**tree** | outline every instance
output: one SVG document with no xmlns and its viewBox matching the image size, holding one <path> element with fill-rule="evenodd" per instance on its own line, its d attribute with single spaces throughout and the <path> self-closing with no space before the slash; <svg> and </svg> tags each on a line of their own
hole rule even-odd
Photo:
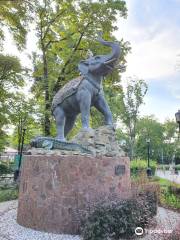
<svg viewBox="0 0 180 240">
<path fill-rule="evenodd" d="M 146 159 L 147 157 L 147 146 L 146 139 L 150 139 L 150 157 L 155 160 L 162 164 L 163 163 L 169 164 L 176 160 L 178 160 L 178 150 L 179 152 L 178 146 L 177 129 L 177 125 L 175 121 L 169 120 L 167 120 L 163 123 L 161 123 L 154 118 L 154 116 L 147 116 L 142 118 L 138 119 L 137 123 L 136 132 L 136 138 L 134 150 L 135 150 L 135 154 L 137 158 Z"/>
<path fill-rule="evenodd" d="M 50 104 L 53 96 L 58 89 L 63 86 L 66 82 L 79 74 L 77 70 L 77 65 L 80 60 L 87 57 L 87 53 L 90 49 L 95 54 L 108 52 L 109 50 L 98 44 L 95 40 L 99 32 L 103 32 L 104 36 L 107 40 L 115 40 L 111 33 L 116 29 L 115 23 L 118 16 L 126 18 L 127 12 L 125 1 L 121 0 L 106 0 L 96 1 L 70 0 L 66 1 L 62 0 L 48 0 L 36 1 L 25 0 L 18 4 L 18 1 L 12 2 L 0 3 L 2 7 L 0 10 L 1 16 L 1 26 L 6 25 L 14 36 L 14 38 L 19 47 L 25 47 L 25 38 L 27 33 L 27 29 L 32 26 L 31 21 L 33 18 L 33 27 L 35 24 L 35 29 L 38 39 L 39 53 L 33 55 L 34 69 L 34 83 L 32 90 L 35 96 L 39 113 L 44 118 L 43 122 L 45 135 L 49 135 L 51 129 L 55 129 L 51 123 L 51 117 Z M 114 84 L 119 81 L 120 76 L 117 70 L 106 82 L 106 86 Z M 123 53 L 120 60 L 121 63 L 125 62 L 125 56 L 129 50 L 129 45 L 121 39 L 122 51 Z M 3 39 L 3 27 L 0 38 Z M 111 101 L 115 96 L 109 98 Z"/>
<path fill-rule="evenodd" d="M 40 122 L 37 114 L 36 113 L 36 108 L 34 104 L 34 99 L 32 98 L 27 98 L 24 94 L 20 93 L 16 95 L 13 103 L 11 106 L 11 113 L 10 118 L 11 122 L 15 127 L 13 134 L 11 137 L 11 143 L 15 148 L 16 146 L 20 154 L 21 146 L 23 129 L 26 129 L 25 142 L 25 143 L 29 143 L 32 138 L 36 135 L 41 135 L 42 131 Z"/>
<path fill-rule="evenodd" d="M 172 120 L 167 119 L 164 123 L 163 125 L 164 131 L 164 135 L 163 148 L 164 156 L 166 163 L 171 163 L 174 161 L 175 163 L 175 160 L 178 161 L 178 156 L 180 148 L 179 150 L 178 145 L 179 147 L 178 138 L 178 127 L 176 122 Z"/>
<path fill-rule="evenodd" d="M 2 113 L 5 111 L 8 112 L 8 100 L 12 99 L 14 97 L 14 93 L 18 87 L 22 87 L 24 83 L 23 77 L 23 73 L 24 69 L 23 70 L 17 57 L 0 54 L 0 98 L 1 106 L 0 104 L 1 109 L 0 113 L 1 119 L 6 115 Z M 11 90 L 14 89 L 14 91 Z"/>
<path fill-rule="evenodd" d="M 77 64 L 82 58 L 86 58 L 87 52 L 89 49 L 95 53 L 108 50 L 98 45 L 95 40 L 99 31 L 102 31 L 107 39 L 114 39 L 111 35 L 116 28 L 113 24 L 117 19 L 118 15 L 125 17 L 127 10 L 125 6 L 125 2 L 120 0 L 115 1 L 109 0 L 102 0 L 98 2 L 89 1 L 78 1 L 73 0 L 69 1 L 48 0 L 44 0 L 36 4 L 35 10 L 36 30 L 38 38 L 39 48 L 41 51 L 41 55 L 34 55 L 34 61 L 35 69 L 34 73 L 35 81 L 34 85 L 32 89 L 36 97 L 40 97 L 42 103 L 42 94 L 43 92 L 44 104 L 44 134 L 49 136 L 51 127 L 50 112 L 50 103 L 54 94 L 61 87 L 70 79 L 78 75 L 77 68 Z M 121 62 L 125 61 L 124 57 L 126 53 L 127 46 L 124 44 L 123 52 Z"/>
<path fill-rule="evenodd" d="M 7 143 L 7 136 L 6 132 L 2 129 L 0 127 L 0 154 L 3 150 L 4 151 L 5 146 Z"/>
<path fill-rule="evenodd" d="M 163 138 L 163 134 L 164 130 L 163 125 L 154 118 L 154 116 L 145 116 L 147 117 L 140 118 L 137 123 L 137 131 L 136 138 L 135 149 L 136 157 L 138 157 L 142 159 L 146 159 L 147 157 L 147 145 L 146 140 L 149 139 L 150 139 L 150 150 L 151 158 L 155 160 L 160 159 L 162 156 Z"/>
<path fill-rule="evenodd" d="M 31 0 L 26 0 L 22 1 L 0 1 L 0 44 L 2 47 L 5 35 L 4 34 L 4 28 L 8 28 L 8 29 L 13 35 L 14 39 L 16 43 L 19 48 L 20 49 L 25 47 L 26 38 L 27 30 L 27 21 L 31 20 L 30 19 L 29 16 L 29 12 L 32 7 L 32 2 L 33 4 L 34 0 L 30 1 Z"/>
<path fill-rule="evenodd" d="M 126 127 L 128 138 L 129 153 L 130 159 L 133 159 L 134 155 L 134 150 L 135 140 L 137 132 L 137 123 L 139 115 L 139 109 L 142 104 L 147 91 L 147 85 L 144 80 L 136 78 L 129 78 L 128 81 L 128 85 L 126 91 L 124 92 L 122 97 L 123 99 L 122 105 L 123 109 L 121 113 L 121 118 Z"/>
<path fill-rule="evenodd" d="M 5 136 L 5 134 L 4 127 L 12 122 L 10 120 L 11 111 L 10 107 L 14 101 L 16 93 L 19 87 L 22 87 L 24 83 L 23 76 L 23 70 L 20 64 L 19 59 L 13 56 L 8 56 L 0 54 L 0 131 L 2 135 L 0 136 Z"/>
</svg>

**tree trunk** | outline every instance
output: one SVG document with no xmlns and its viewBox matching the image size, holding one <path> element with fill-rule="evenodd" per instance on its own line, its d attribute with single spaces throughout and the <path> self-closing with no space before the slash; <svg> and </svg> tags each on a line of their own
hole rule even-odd
<svg viewBox="0 0 180 240">
<path fill-rule="evenodd" d="M 129 127 L 130 135 L 129 133 L 130 137 L 130 157 L 129 155 L 131 161 L 132 159 L 133 161 L 134 156 L 134 152 L 135 138 L 135 127 L 130 124 L 129 123 Z"/>
<path fill-rule="evenodd" d="M 48 73 L 48 69 L 47 62 L 46 53 L 44 49 L 42 47 L 43 55 L 43 68 L 44 82 L 44 86 L 45 94 L 44 98 L 45 102 L 45 106 L 44 121 L 44 132 L 45 136 L 49 136 L 50 134 L 50 107 L 49 90 Z"/>
<path fill-rule="evenodd" d="M 22 130 L 22 119 L 23 118 L 19 117 L 18 128 L 18 154 L 20 154 L 21 144 Z"/>
<path fill-rule="evenodd" d="M 132 159 L 133 161 L 134 155 L 134 146 L 135 140 L 134 139 L 130 139 L 130 156 L 129 156 L 131 161 Z"/>
</svg>

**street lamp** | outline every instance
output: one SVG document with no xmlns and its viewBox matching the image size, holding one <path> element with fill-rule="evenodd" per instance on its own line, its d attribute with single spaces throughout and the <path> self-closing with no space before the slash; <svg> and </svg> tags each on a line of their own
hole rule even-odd
<svg viewBox="0 0 180 240">
<path fill-rule="evenodd" d="M 22 159 L 23 148 L 24 144 L 24 141 L 26 129 L 25 126 L 22 130 L 22 136 L 21 140 L 22 138 L 20 152 L 19 157 L 18 168 L 15 172 L 14 175 L 14 179 L 15 181 L 18 180 L 20 172 L 20 170 Z"/>
<path fill-rule="evenodd" d="M 147 157 L 148 161 L 147 174 L 148 177 L 152 175 L 152 172 L 150 166 L 150 139 L 148 139 L 150 138 L 146 139 L 147 147 Z"/>
<path fill-rule="evenodd" d="M 177 113 L 175 113 L 176 122 L 178 123 L 179 127 L 178 139 L 179 141 L 180 133 L 180 111 L 179 109 Z"/>
<path fill-rule="evenodd" d="M 22 158 L 23 147 L 24 145 L 24 140 L 26 129 L 27 128 L 23 128 L 22 137 L 22 141 L 21 148 L 19 161 L 18 170 L 20 170 Z"/>
</svg>

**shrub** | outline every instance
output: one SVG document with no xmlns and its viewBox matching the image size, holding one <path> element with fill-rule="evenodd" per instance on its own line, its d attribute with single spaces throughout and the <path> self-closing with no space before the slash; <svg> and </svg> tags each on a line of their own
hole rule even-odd
<svg viewBox="0 0 180 240">
<path fill-rule="evenodd" d="M 157 193 L 154 191 L 145 191 L 147 192 L 143 193 L 143 195 L 145 199 L 144 203 L 147 205 L 147 208 L 149 212 L 149 216 L 152 218 L 153 217 L 157 214 L 157 201 L 158 203 Z"/>
<path fill-rule="evenodd" d="M 108 239 L 117 240 L 120 238 L 128 238 L 133 236 L 136 227 L 140 227 L 144 228 L 149 222 L 152 217 L 156 214 L 157 202 L 154 198 L 156 198 L 154 194 L 148 193 L 140 193 L 138 197 L 126 200 L 110 202 L 109 204 L 105 203 L 98 204 L 94 209 L 82 223 L 81 235 L 82 235 L 84 240 L 106 240 Z"/>
<path fill-rule="evenodd" d="M 142 173 L 142 172 L 146 172 L 147 168 L 147 160 L 144 160 L 139 159 L 135 160 L 132 160 L 130 163 L 131 174 L 134 176 L 135 176 Z M 153 176 L 155 174 L 156 166 L 157 168 L 157 163 L 154 161 L 150 161 L 150 167 L 152 171 Z"/>
<path fill-rule="evenodd" d="M 180 184 L 175 183 L 170 181 L 166 179 L 163 179 L 158 177 L 154 177 L 150 179 L 150 180 L 152 184 L 157 186 L 158 196 L 158 201 L 160 205 L 166 208 L 175 209 L 180 209 Z"/>
<path fill-rule="evenodd" d="M 170 185 L 169 187 L 168 185 L 168 190 L 171 194 L 175 194 L 177 197 L 179 195 L 180 198 L 180 186 L 176 185 Z"/>
<path fill-rule="evenodd" d="M 8 167 L 8 166 L 4 164 L 0 164 L 0 175 L 4 174 L 8 174 L 12 173 L 12 169 Z"/>
<path fill-rule="evenodd" d="M 159 200 L 160 204 L 165 207 L 176 209 L 180 209 L 180 199 L 178 195 L 177 195 L 173 192 L 171 187 L 166 187 L 168 188 L 163 188 L 162 187 L 160 196 Z"/>
<path fill-rule="evenodd" d="M 175 169 L 176 171 L 180 171 L 180 164 L 176 165 L 175 164 Z"/>
<path fill-rule="evenodd" d="M 18 198 L 18 189 L 16 186 L 12 188 L 1 187 L 0 190 L 0 202 L 12 200 L 14 200 Z"/>
</svg>

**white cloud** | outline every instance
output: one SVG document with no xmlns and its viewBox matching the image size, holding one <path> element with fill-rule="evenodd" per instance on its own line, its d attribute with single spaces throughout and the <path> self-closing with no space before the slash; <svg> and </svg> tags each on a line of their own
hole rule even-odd
<svg viewBox="0 0 180 240">
<path fill-rule="evenodd" d="M 180 99 L 180 74 L 178 74 L 174 75 L 174 78 L 172 78 L 170 77 L 167 82 L 167 87 L 170 91 L 172 95 L 175 99 Z"/>
<path fill-rule="evenodd" d="M 125 27 L 124 23 L 120 24 L 119 31 L 116 33 L 117 37 L 123 36 L 124 40 L 129 40 L 132 48 L 132 52 L 128 55 L 127 60 L 127 70 L 125 76 L 132 75 L 136 75 L 143 78 L 148 79 L 156 79 L 161 78 L 165 76 L 171 75 L 175 73 L 175 67 L 177 58 L 177 54 L 180 48 L 180 30 L 178 27 L 174 26 L 168 30 L 166 27 L 159 32 L 157 32 L 158 26 L 156 24 L 149 29 L 147 29 L 140 27 L 131 26 L 131 24 L 127 22 L 126 30 L 124 29 Z"/>
<path fill-rule="evenodd" d="M 161 101 L 157 98 L 154 99 L 152 96 L 146 96 L 145 99 L 145 105 L 142 105 L 140 109 L 140 116 L 154 115 L 156 118 L 158 120 L 163 123 L 166 119 L 170 119 L 175 120 L 175 114 L 178 110 L 179 109 L 178 105 L 172 103 L 167 101 Z"/>
<path fill-rule="evenodd" d="M 122 76 L 124 88 L 127 82 L 127 77 L 135 75 L 146 80 L 151 88 L 153 80 L 154 81 L 158 81 L 158 89 L 161 89 L 160 84 L 165 91 L 167 96 L 163 97 L 163 89 L 160 94 L 152 95 L 151 91 L 145 98 L 145 102 L 146 104 L 141 107 L 141 115 L 149 115 L 153 114 L 162 122 L 167 118 L 173 118 L 175 113 L 179 107 L 180 91 L 180 72 L 178 72 L 176 67 L 178 60 L 178 54 L 180 54 L 180 27 L 168 18 L 155 16 L 150 7 L 152 1 L 148 1 L 143 7 L 145 7 L 141 17 L 142 23 L 139 19 L 139 16 L 137 10 L 139 6 L 137 1 L 126 0 L 128 9 L 128 18 L 124 20 L 120 19 L 118 23 L 119 29 L 116 33 L 116 37 L 120 40 L 122 38 L 127 41 L 130 41 L 132 49 L 131 53 L 128 54 L 127 59 L 127 71 Z M 157 84 L 154 82 L 153 87 Z M 152 21 L 145 21 L 149 19 Z"/>
</svg>

